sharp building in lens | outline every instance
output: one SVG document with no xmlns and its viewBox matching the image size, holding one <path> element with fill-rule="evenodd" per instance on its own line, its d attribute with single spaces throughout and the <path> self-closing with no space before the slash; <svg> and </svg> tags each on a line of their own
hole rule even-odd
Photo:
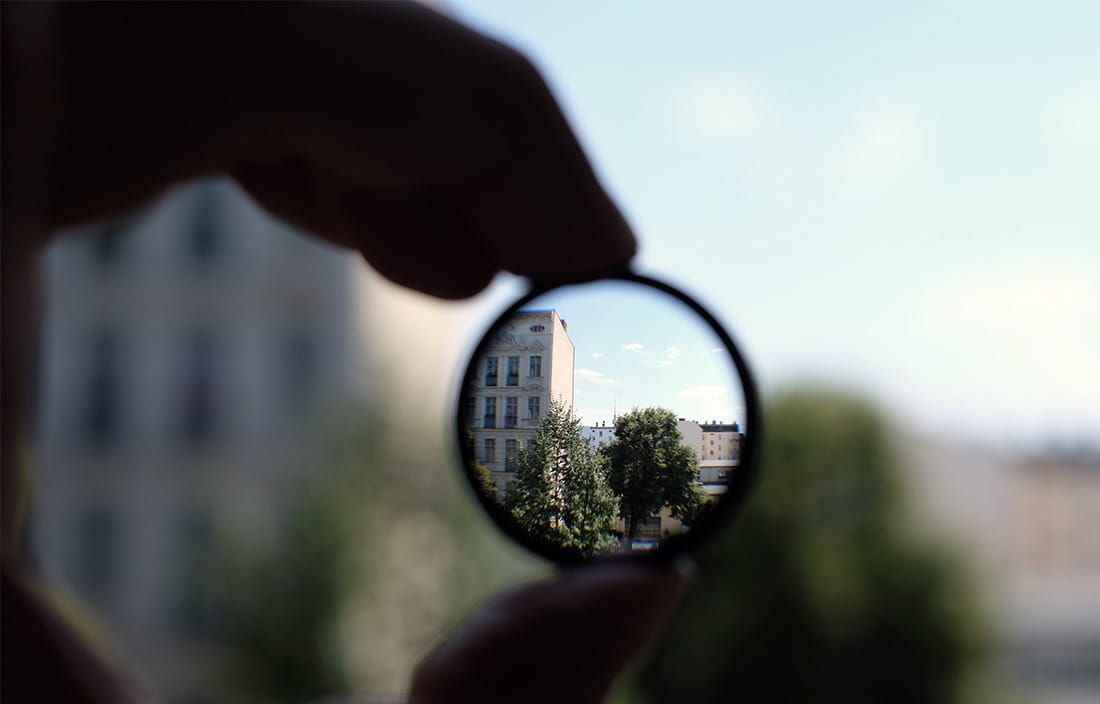
<svg viewBox="0 0 1100 704">
<path fill-rule="evenodd" d="M 464 393 L 464 412 L 472 432 L 476 459 L 489 470 L 498 487 L 505 489 L 514 475 L 514 459 L 519 450 L 526 446 L 552 402 L 560 403 L 571 413 L 574 402 L 574 372 L 575 348 L 569 337 L 567 323 L 553 310 L 519 311 L 497 328 L 495 336 L 482 351 Z"/>
</svg>

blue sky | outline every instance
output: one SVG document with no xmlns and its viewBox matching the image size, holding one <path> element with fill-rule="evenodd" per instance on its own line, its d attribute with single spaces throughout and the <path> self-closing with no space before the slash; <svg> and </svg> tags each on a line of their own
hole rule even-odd
<svg viewBox="0 0 1100 704">
<path fill-rule="evenodd" d="M 882 400 L 901 421 L 922 428 L 991 438 L 1100 437 L 1100 43 L 1100 3 L 933 2 L 905 8 L 885 3 L 531 3 L 469 0 L 449 4 L 456 16 L 527 51 L 546 75 L 605 183 L 641 237 L 640 269 L 684 285 L 713 307 L 743 343 L 767 390 L 809 379 L 853 387 Z"/>
<path fill-rule="evenodd" d="M 640 285 L 622 282 L 602 282 L 597 284 L 561 288 L 537 298 L 524 308 L 535 310 L 554 309 L 568 325 L 568 334 L 575 347 L 574 382 L 574 409 L 583 424 L 613 423 L 615 415 L 637 408 L 658 407 L 671 410 L 679 417 L 700 421 L 745 422 L 743 392 L 732 362 L 719 337 L 686 306 L 671 297 Z"/>
</svg>

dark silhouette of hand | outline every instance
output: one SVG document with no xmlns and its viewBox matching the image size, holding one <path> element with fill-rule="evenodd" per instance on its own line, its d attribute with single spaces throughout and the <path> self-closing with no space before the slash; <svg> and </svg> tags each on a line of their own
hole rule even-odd
<svg viewBox="0 0 1100 704">
<path fill-rule="evenodd" d="M 583 274 L 625 265 L 634 254 L 635 238 L 598 182 L 551 94 L 538 74 L 521 54 L 416 3 L 117 3 L 3 4 L 3 365 L 4 695 L 41 701 L 122 701 L 137 696 L 112 666 L 90 649 L 48 608 L 18 560 L 17 502 L 25 487 L 16 470 L 23 406 L 20 394 L 34 309 L 32 258 L 58 228 L 121 215 L 147 202 L 171 184 L 211 174 L 230 174 L 267 209 L 321 238 L 359 250 L 380 273 L 399 283 L 445 299 L 474 295 L 502 270 L 522 275 Z M 413 682 L 412 702 L 598 702 L 616 676 L 666 619 L 684 583 L 676 569 L 607 564 L 571 570 L 496 598 L 426 660 Z"/>
</svg>

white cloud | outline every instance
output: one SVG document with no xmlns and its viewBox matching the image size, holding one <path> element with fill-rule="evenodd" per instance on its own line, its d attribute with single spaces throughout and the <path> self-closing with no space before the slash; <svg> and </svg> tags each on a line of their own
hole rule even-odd
<svg viewBox="0 0 1100 704">
<path fill-rule="evenodd" d="M 875 198 L 899 181 L 920 162 L 927 150 L 930 129 L 928 119 L 912 105 L 896 99 L 881 99 L 864 107 L 856 117 L 849 134 L 836 151 L 826 167 L 825 180 L 842 199 L 853 201 L 863 201 Z"/>
<path fill-rule="evenodd" d="M 659 360 L 659 364 L 664 365 L 671 365 L 673 361 L 680 357 L 680 352 L 675 346 L 671 346 L 666 349 L 664 356 Z"/>
<path fill-rule="evenodd" d="M 899 380 L 921 406 L 943 419 L 976 429 L 1024 435 L 1036 432 L 1060 432 L 1058 428 L 1100 434 L 1100 261 L 1042 259 L 1037 256 L 1013 262 L 1004 262 L 938 279 L 923 292 L 913 314 L 906 322 L 905 349 L 899 351 Z"/>
<path fill-rule="evenodd" d="M 622 349 L 632 351 L 639 351 L 644 349 L 646 345 L 639 343 L 628 343 L 622 345 Z"/>
<path fill-rule="evenodd" d="M 591 354 L 592 358 L 600 358 L 606 356 L 606 353 L 600 352 L 595 352 Z"/>
<path fill-rule="evenodd" d="M 616 380 L 608 377 L 600 372 L 593 370 L 581 368 L 574 369 L 575 377 L 583 381 L 600 385 L 612 385 L 620 383 Z"/>
<path fill-rule="evenodd" d="M 728 422 L 734 419 L 734 407 L 729 389 L 714 385 L 696 385 L 680 391 L 676 395 L 679 401 L 676 413 L 682 417 L 702 422 L 712 420 L 720 420 Z"/>
<path fill-rule="evenodd" d="M 1052 140 L 1074 146 L 1100 146 L 1100 83 L 1078 85 L 1055 97 L 1045 109 L 1041 118 L 1046 132 Z"/>
<path fill-rule="evenodd" d="M 752 83 L 740 77 L 725 75 L 705 75 L 691 78 L 677 86 L 671 99 L 672 121 L 676 129 L 683 134 L 697 140 L 714 144 L 730 145 L 744 141 L 766 129 L 771 120 L 772 109 Z"/>
</svg>

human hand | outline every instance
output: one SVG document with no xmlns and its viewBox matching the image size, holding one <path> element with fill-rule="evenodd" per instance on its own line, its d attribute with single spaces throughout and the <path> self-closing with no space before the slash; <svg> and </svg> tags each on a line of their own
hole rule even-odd
<svg viewBox="0 0 1100 704">
<path fill-rule="evenodd" d="M 530 63 L 518 53 L 416 3 L 374 3 L 106 4 L 61 3 L 53 8 L 57 39 L 53 104 L 64 116 L 35 155 L 53 151 L 48 177 L 48 224 L 57 227 L 122 214 L 159 193 L 167 184 L 208 174 L 229 173 L 267 209 L 318 236 L 360 250 L 378 271 L 401 284 L 444 298 L 472 296 L 501 269 L 522 275 L 578 274 L 626 265 L 635 250 L 633 235 L 599 184 L 549 90 Z"/>
<path fill-rule="evenodd" d="M 553 703 L 588 704 L 602 701 L 612 683 L 665 624 L 686 586 L 688 571 L 682 566 L 652 566 L 612 562 L 568 569 L 549 580 L 523 586 L 495 598 L 479 610 L 461 629 L 424 660 L 414 678 L 408 704 L 436 704 Z"/>
<path fill-rule="evenodd" d="M 58 228 L 124 215 L 175 183 L 213 174 L 230 174 L 269 211 L 324 239 L 360 250 L 379 272 L 399 283 L 444 298 L 474 295 L 500 270 L 532 276 L 594 272 L 626 264 L 635 252 L 634 236 L 600 186 L 548 88 L 520 54 L 415 3 L 364 3 L 4 3 L 4 9 L 3 314 L 6 345 L 3 375 L 3 533 L 14 535 L 20 486 L 16 462 L 24 351 L 34 309 L 31 257 Z M 603 688 L 657 625 L 673 598 L 661 579 L 637 578 L 637 595 L 620 577 L 562 575 L 558 603 L 539 586 L 520 590 L 493 602 L 482 615 L 506 614 L 508 621 L 475 620 L 422 668 L 415 696 L 431 702 L 457 675 L 453 667 L 499 638 L 514 658 L 526 646 L 523 624 L 552 641 L 554 621 L 541 621 L 529 606 L 544 603 L 559 623 L 607 623 L 607 633 L 594 634 L 590 642 L 613 644 L 615 652 L 578 670 L 576 684 L 589 694 Z M 5 678 L 11 692 L 31 681 L 89 700 L 115 701 L 112 667 L 91 656 L 64 626 L 43 630 L 53 615 L 31 595 L 11 605 L 26 615 L 26 627 L 14 639 L 29 645 L 45 677 Z M 620 586 L 627 602 L 653 606 L 651 613 L 630 623 L 616 607 L 603 615 L 592 612 Z M 4 574 L 22 580 L 13 550 L 4 549 Z"/>
</svg>

